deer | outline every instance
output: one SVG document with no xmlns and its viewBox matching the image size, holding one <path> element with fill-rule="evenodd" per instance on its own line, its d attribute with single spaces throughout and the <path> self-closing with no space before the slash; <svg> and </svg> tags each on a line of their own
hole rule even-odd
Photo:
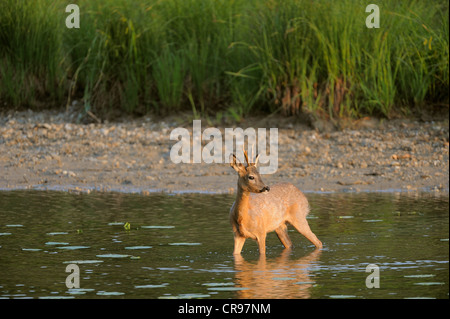
<svg viewBox="0 0 450 319">
<path fill-rule="evenodd" d="M 254 163 L 250 163 L 247 152 L 243 149 L 246 165 L 240 163 L 234 154 L 230 154 L 229 160 L 231 166 L 238 174 L 237 192 L 236 199 L 230 210 L 230 220 L 234 235 L 234 248 L 233 255 L 240 255 L 246 239 L 249 238 L 256 240 L 259 248 L 260 256 L 265 256 L 266 248 L 265 242 L 267 233 L 275 231 L 279 239 L 285 248 L 292 249 L 292 243 L 287 232 L 287 223 L 293 225 L 297 231 L 307 238 L 318 250 L 323 247 L 322 243 L 311 230 L 306 217 L 310 211 L 309 204 L 306 197 L 297 187 L 290 183 L 280 183 L 269 187 L 262 180 L 257 167 L 259 155 L 257 155 Z"/>
</svg>

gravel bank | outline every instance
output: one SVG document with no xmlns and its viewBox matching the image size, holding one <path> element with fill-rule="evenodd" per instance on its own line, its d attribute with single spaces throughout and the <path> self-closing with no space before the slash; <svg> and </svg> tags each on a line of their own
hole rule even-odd
<svg viewBox="0 0 450 319">
<path fill-rule="evenodd" d="M 0 115 L 0 190 L 25 189 L 44 189 L 89 192 L 93 190 L 136 192 L 147 194 L 157 191 L 172 192 L 195 192 L 230 193 L 234 191 L 237 179 L 234 171 L 226 164 L 174 164 L 170 159 L 170 149 L 176 142 L 169 139 L 171 130 L 179 125 L 172 121 L 155 121 L 150 117 L 103 124 L 77 124 L 73 115 L 54 111 L 36 112 L 27 111 Z M 275 174 L 262 176 L 268 185 L 283 181 L 290 181 L 305 192 L 394 191 L 420 191 L 449 192 L 449 120 L 423 122 L 408 120 L 379 121 L 372 119 L 364 119 L 353 129 L 330 132 L 319 132 L 304 125 L 289 123 L 279 127 L 279 168 Z M 277 127 L 273 118 L 268 127 Z M 192 131 L 192 122 L 185 127 Z M 202 131 L 207 125 L 202 123 Z"/>
</svg>

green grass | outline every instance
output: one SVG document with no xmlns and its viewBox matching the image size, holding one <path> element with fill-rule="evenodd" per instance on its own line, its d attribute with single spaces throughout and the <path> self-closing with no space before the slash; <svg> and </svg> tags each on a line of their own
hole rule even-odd
<svg viewBox="0 0 450 319">
<path fill-rule="evenodd" d="M 37 109 L 55 105 L 67 105 L 74 99 L 82 99 L 85 110 L 103 116 L 122 113 L 141 114 L 152 111 L 163 115 L 190 109 L 194 116 L 203 115 L 219 117 L 224 113 L 237 120 L 255 112 L 279 112 L 286 115 L 309 114 L 325 118 L 356 117 L 367 115 L 389 116 L 432 104 L 448 108 L 449 66 L 448 1 L 380 1 L 380 29 L 366 29 L 366 2 L 354 0 L 331 1 L 287 0 L 155 0 L 133 1 L 118 0 L 76 1 L 81 11 L 80 29 L 66 29 L 65 24 L 67 2 L 60 0 L 2 0 L 0 4 L 0 100 L 2 108 L 31 107 Z"/>
<path fill-rule="evenodd" d="M 50 7 L 42 1 L 31 2 L 8 0 L 0 1 L 0 100 L 5 101 L 12 105 L 29 104 L 36 107 L 42 102 L 58 100 L 65 94 L 62 81 L 64 74 L 61 68 L 64 58 L 61 48 L 62 32 L 55 32 L 59 26 L 55 7 Z"/>
</svg>

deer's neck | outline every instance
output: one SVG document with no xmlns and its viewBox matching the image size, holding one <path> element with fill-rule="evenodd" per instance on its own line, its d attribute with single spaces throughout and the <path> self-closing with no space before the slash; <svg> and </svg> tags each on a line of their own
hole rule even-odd
<svg viewBox="0 0 450 319">
<path fill-rule="evenodd" d="M 249 208 L 250 192 L 242 190 L 239 186 L 238 188 L 237 195 L 235 206 L 235 215 L 237 220 L 239 220 L 245 217 L 248 213 Z"/>
</svg>

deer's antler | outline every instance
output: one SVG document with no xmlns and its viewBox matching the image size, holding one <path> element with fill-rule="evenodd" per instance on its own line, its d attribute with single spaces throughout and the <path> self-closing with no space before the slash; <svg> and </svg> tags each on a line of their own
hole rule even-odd
<svg viewBox="0 0 450 319">
<path fill-rule="evenodd" d="M 245 150 L 244 143 L 243 146 L 242 145 L 244 156 L 248 167 L 249 165 L 250 167 L 250 163 L 248 157 L 247 151 Z"/>
</svg>

